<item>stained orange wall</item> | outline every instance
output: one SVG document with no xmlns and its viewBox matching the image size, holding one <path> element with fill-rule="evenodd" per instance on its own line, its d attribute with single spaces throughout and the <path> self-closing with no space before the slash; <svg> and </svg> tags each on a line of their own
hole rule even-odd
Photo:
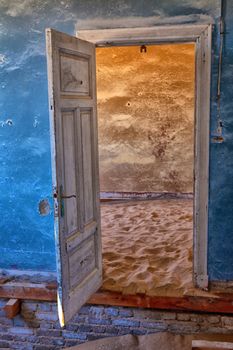
<svg viewBox="0 0 233 350">
<path fill-rule="evenodd" d="M 97 49 L 97 81 L 98 103 L 99 137 L 101 191 L 154 191 L 193 192 L 193 143 L 194 121 L 194 44 L 189 44 L 147 46 L 147 53 L 140 53 L 140 47 L 127 47 L 101 48 Z"/>
</svg>

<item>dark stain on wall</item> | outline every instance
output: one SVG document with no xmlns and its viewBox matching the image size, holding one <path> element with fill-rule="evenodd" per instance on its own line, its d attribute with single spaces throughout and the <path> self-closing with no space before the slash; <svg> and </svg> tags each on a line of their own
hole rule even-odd
<svg viewBox="0 0 233 350">
<path fill-rule="evenodd" d="M 44 199 L 40 201 L 39 204 L 39 211 L 40 215 L 45 216 L 49 215 L 50 211 L 50 206 L 49 201 L 48 199 Z"/>
</svg>

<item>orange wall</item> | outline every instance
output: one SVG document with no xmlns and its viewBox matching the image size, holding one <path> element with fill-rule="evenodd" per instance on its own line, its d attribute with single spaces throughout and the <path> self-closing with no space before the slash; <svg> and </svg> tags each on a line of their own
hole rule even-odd
<svg viewBox="0 0 233 350">
<path fill-rule="evenodd" d="M 98 103 L 99 137 L 100 169 L 101 191 L 152 191 L 193 192 L 193 141 L 194 119 L 194 60 L 195 48 L 193 44 L 178 44 L 173 45 L 147 46 L 147 53 L 140 53 L 140 47 L 127 47 L 101 48 L 97 49 L 97 81 Z"/>
</svg>

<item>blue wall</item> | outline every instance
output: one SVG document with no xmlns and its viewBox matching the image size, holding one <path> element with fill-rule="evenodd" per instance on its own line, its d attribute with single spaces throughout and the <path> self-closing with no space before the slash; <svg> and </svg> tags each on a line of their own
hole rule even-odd
<svg viewBox="0 0 233 350">
<path fill-rule="evenodd" d="M 53 231 L 53 215 L 51 210 L 49 215 L 43 217 L 38 210 L 38 205 L 41 199 L 48 199 L 52 207 L 51 190 L 51 174 L 49 128 L 47 97 L 47 82 L 45 52 L 44 28 L 51 27 L 74 35 L 75 28 L 103 28 L 127 26 L 142 26 L 175 23 L 215 23 L 213 54 L 211 112 L 211 135 L 216 135 L 217 119 L 216 89 L 219 40 L 219 19 L 221 11 L 220 0 L 129 0 L 110 1 L 80 0 L 45 1 L 41 0 L 1 0 L 0 5 L 0 135 L 0 161 L 1 167 L 0 186 L 1 196 L 0 207 L 1 211 L 0 234 L 0 266 L 6 268 L 42 270 L 55 270 L 55 257 Z M 233 53 L 233 25 L 231 20 L 233 13 L 233 4 L 228 0 L 224 11 L 226 18 L 226 30 L 224 54 L 224 67 L 222 81 L 221 117 L 223 121 L 224 143 L 211 142 L 210 187 L 209 239 L 209 271 L 211 279 L 233 279 L 233 233 L 233 217 L 231 208 L 233 204 L 233 158 L 231 154 L 233 147 L 233 121 L 232 74 L 233 67 L 231 57 Z"/>
<path fill-rule="evenodd" d="M 213 100 L 212 108 L 211 131 L 212 136 L 210 160 L 210 194 L 209 217 L 209 244 L 208 265 L 210 278 L 216 280 L 233 280 L 233 158 L 232 154 L 233 150 L 233 2 L 229 0 L 223 2 L 223 15 L 225 23 L 224 34 L 223 58 L 221 86 L 220 113 L 217 116 L 216 107 L 216 101 Z M 222 133 L 223 143 L 214 142 L 213 138 L 216 134 L 216 130 L 218 126 L 217 119 L 222 123 Z"/>
</svg>

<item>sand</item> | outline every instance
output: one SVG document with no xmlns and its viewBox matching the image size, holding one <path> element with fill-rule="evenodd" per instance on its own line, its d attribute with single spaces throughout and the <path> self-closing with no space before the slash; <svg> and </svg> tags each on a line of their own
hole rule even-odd
<svg viewBox="0 0 233 350">
<path fill-rule="evenodd" d="M 189 199 L 159 199 L 161 200 L 139 201 L 133 201 L 125 203 L 107 203 L 101 204 L 101 213 L 103 253 L 104 280 L 102 290 L 121 292 L 127 294 L 132 294 L 141 293 L 152 296 L 182 296 L 192 290 L 192 263 L 193 235 L 193 201 Z"/>
</svg>

